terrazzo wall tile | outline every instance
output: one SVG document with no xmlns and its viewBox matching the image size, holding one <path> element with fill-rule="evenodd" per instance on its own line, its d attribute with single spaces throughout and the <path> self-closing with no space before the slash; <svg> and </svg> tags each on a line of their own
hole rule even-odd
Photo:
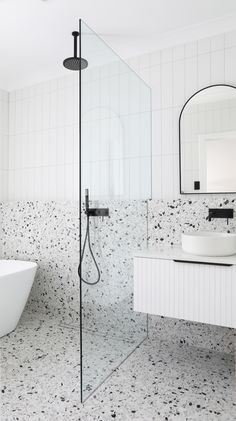
<svg viewBox="0 0 236 421">
<path fill-rule="evenodd" d="M 73 317 L 78 317 L 79 312 L 78 285 L 78 279 L 74 280 L 74 263 L 78 261 L 78 233 L 76 241 L 75 236 L 76 227 L 73 231 L 71 224 L 76 223 L 79 217 L 72 217 L 78 207 L 69 203 L 59 204 L 52 202 L 14 202 L 2 204 L 2 222 L 1 253 L 3 258 L 11 258 L 36 261 L 39 266 L 34 284 L 28 302 L 28 309 L 34 311 L 58 313 L 63 316 L 74 313 Z M 64 235 L 62 235 L 61 225 L 64 227 Z M 75 251 L 71 256 L 71 250 Z M 63 216 L 64 214 L 64 222 L 62 223 Z M 77 245 L 73 248 L 77 240 Z"/>
<path fill-rule="evenodd" d="M 28 302 L 28 310 L 49 313 L 58 314 L 63 322 L 79 326 L 79 282 L 78 273 L 79 251 L 79 219 L 78 202 L 15 202 L 2 204 L 1 209 L 3 215 L 1 243 L 2 257 L 36 261 L 39 266 L 34 284 Z M 133 287 L 132 264 L 133 249 L 146 247 L 147 231 L 147 205 L 145 201 L 111 201 L 98 204 L 102 207 L 109 207 L 109 217 L 103 220 L 96 218 L 90 222 L 90 231 L 92 247 L 101 272 L 101 280 L 98 285 L 92 286 L 82 285 L 84 325 L 87 329 L 100 333 L 115 332 L 118 336 L 135 337 L 140 331 L 141 337 L 146 329 L 146 316 L 133 313 L 132 308 Z M 83 269 L 84 277 L 90 282 L 96 279 L 97 274 L 86 247 Z M 86 219 L 83 213 L 82 226 L 84 239 L 86 226 Z"/>
<path fill-rule="evenodd" d="M 145 201 L 105 201 L 107 202 L 92 203 L 91 206 L 109 207 L 109 217 L 104 219 L 98 218 L 91 219 L 91 242 L 96 259 L 101 272 L 101 281 L 96 285 L 89 287 L 83 285 L 84 319 L 84 324 L 86 328 L 100 332 L 104 332 L 104 328 L 108 331 L 116 332 L 117 336 L 127 337 L 125 338 L 137 337 L 138 333 L 143 337 L 143 332 L 146 328 L 146 316 L 139 314 L 133 312 L 133 262 L 132 258 L 134 250 L 145 248 L 147 244 L 147 205 Z M 97 275 L 96 268 L 86 247 L 84 263 L 82 267 L 83 277 L 88 281 L 93 281 L 97 279 Z M 85 229 L 86 221 L 84 219 L 82 224 Z"/>
<path fill-rule="evenodd" d="M 167 202 L 154 200 L 148 201 L 148 221 L 147 217 L 147 203 L 143 201 L 120 201 L 99 202 L 100 207 L 109 207 L 110 218 L 94 218 L 90 223 L 91 242 L 101 273 L 101 280 L 98 285 L 90 286 L 83 285 L 83 326 L 88 330 L 103 334 L 114 332 L 120 337 L 131 339 L 138 335 L 142 336 L 146 329 L 146 315 L 134 313 L 132 309 L 133 289 L 133 278 L 132 254 L 135 249 L 145 248 L 147 244 L 147 224 L 148 226 L 148 244 L 151 249 L 158 244 L 179 244 L 182 231 L 202 229 L 235 231 L 234 220 L 230 221 L 228 226 L 224 220 L 214 220 L 210 222 L 206 220 L 208 207 L 232 207 L 236 210 L 235 200 L 232 195 L 227 197 L 190 197 Z M 78 278 L 79 234 L 78 202 L 18 202 L 14 203 L 1 203 L 0 210 L 2 225 L 2 232 L 0 245 L 1 257 L 33 260 L 38 262 L 39 267 L 28 303 L 28 310 L 57 314 L 63 322 L 79 327 L 79 282 Z M 234 330 L 221 327 L 163 318 L 156 316 L 149 316 L 149 335 L 161 338 L 170 337 L 174 341 L 221 350 L 228 352 L 233 349 L 235 341 Z M 89 281 L 96 279 L 97 273 L 86 246 L 83 269 L 84 277 Z M 82 223 L 84 239 L 86 224 L 84 214 Z M 91 206 L 98 206 L 97 201 Z"/>
<path fill-rule="evenodd" d="M 103 220 L 100 218 L 95 218 L 91 222 L 91 241 L 94 245 L 94 251 L 97 258 L 102 275 L 102 283 L 95 288 L 89 289 L 88 294 L 89 301 L 97 301 L 98 293 L 101 294 L 100 304 L 113 304 L 127 297 L 127 289 L 130 295 L 133 291 L 133 285 L 129 282 L 132 277 L 132 257 L 135 249 L 146 248 L 147 234 L 147 219 L 146 217 L 147 211 L 145 202 L 100 202 L 99 207 L 109 207 L 109 217 Z M 89 259 L 85 259 L 84 264 L 84 270 L 86 274 L 91 263 L 85 264 Z M 107 289 L 107 284 L 108 280 L 113 283 L 111 288 Z M 85 229 L 85 220 L 83 224 Z"/>
<path fill-rule="evenodd" d="M 148 244 L 149 248 L 155 248 L 157 244 L 172 245 L 181 244 L 181 233 L 200 230 L 236 232 L 235 219 L 229 220 L 228 225 L 226 220 L 214 219 L 210 222 L 206 219 L 208 214 L 208 208 L 219 208 L 224 207 L 233 208 L 236 212 L 236 201 L 234 195 L 230 195 L 226 197 L 218 196 L 190 196 L 171 201 L 155 200 L 148 201 Z M 163 339 L 170 338 L 175 341 L 195 346 L 213 349 L 223 352 L 232 352 L 236 347 L 236 334 L 234 329 L 168 318 L 153 315 L 149 317 L 149 335 Z"/>
<path fill-rule="evenodd" d="M 3 255 L 9 258 L 13 258 L 17 256 L 19 259 L 23 259 L 40 257 L 41 245 L 41 240 L 44 236 L 45 227 L 49 222 L 47 219 L 51 212 L 52 204 L 44 202 L 7 202 L 2 204 L 2 235 L 1 239 L 2 245 L 2 251 Z"/>
<path fill-rule="evenodd" d="M 41 286 L 47 296 L 46 302 L 51 310 L 53 307 L 56 312 L 66 321 L 79 321 L 79 283 L 78 272 L 79 250 L 79 211 L 78 202 L 58 202 L 52 207 L 48 222 L 45 228 L 44 235 L 41 246 L 42 269 L 44 276 L 44 281 Z M 44 302 L 45 295 L 41 295 L 42 303 Z M 51 280 L 49 289 L 47 279 Z M 38 293 L 34 295 L 38 298 Z"/>
<path fill-rule="evenodd" d="M 227 197 L 218 196 L 190 196 L 171 201 L 155 200 L 150 200 L 148 203 L 148 224 L 149 228 L 148 241 L 149 248 L 155 247 L 156 244 L 166 244 L 164 245 L 180 244 L 181 240 L 181 233 L 184 232 L 200 230 L 212 231 L 214 230 L 221 231 L 236 232 L 235 220 L 234 219 L 227 221 L 224 219 L 213 219 L 210 223 L 207 219 L 209 208 L 218 208 L 222 207 L 233 208 L 236 212 L 236 199 L 232 194 Z"/>
</svg>

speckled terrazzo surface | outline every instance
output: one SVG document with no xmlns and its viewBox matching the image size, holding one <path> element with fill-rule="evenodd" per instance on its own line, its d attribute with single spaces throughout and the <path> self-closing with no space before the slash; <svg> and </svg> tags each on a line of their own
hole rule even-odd
<svg viewBox="0 0 236 421">
<path fill-rule="evenodd" d="M 1 421 L 52 421 L 56 420 L 87 421 L 99 420 L 106 421 L 115 419 L 119 421 L 186 420 L 232 421 L 236 419 L 234 354 L 217 352 L 167 341 L 161 341 L 156 338 L 146 340 L 83 405 L 79 403 L 79 336 L 75 330 L 59 327 L 57 319 L 43 315 L 25 313 L 16 331 L 0 340 L 1 352 Z M 94 359 L 99 353 L 99 341 L 98 348 L 93 350 Z M 87 337 L 87 346 L 92 339 L 94 347 L 94 338 Z"/>
<path fill-rule="evenodd" d="M 210 195 L 206 196 L 199 195 L 195 196 L 182 196 L 181 198 L 169 201 L 157 200 L 148 200 L 148 242 L 149 247 L 155 247 L 155 245 L 160 244 L 169 245 L 181 243 L 181 233 L 200 230 L 209 231 L 232 232 L 236 232 L 235 219 L 230 219 L 227 224 L 226 219 L 212 219 L 211 223 L 207 219 L 209 208 L 220 208 L 224 207 L 233 208 L 236 213 L 236 202 L 235 195 L 230 195 L 226 197 Z"/>
<path fill-rule="evenodd" d="M 39 268 L 28 302 L 28 308 L 32 310 L 60 315 L 67 322 L 75 322 L 79 320 L 79 291 L 78 272 L 79 250 L 79 213 L 78 202 L 23 202 L 0 203 L 1 222 L 0 251 L 2 258 L 7 258 L 37 261 Z M 91 206 L 109 207 L 109 218 L 93 218 L 90 222 L 90 231 L 92 247 L 101 272 L 101 281 L 98 285 L 91 288 L 83 285 L 83 301 L 88 312 L 86 319 L 89 328 L 96 323 L 99 331 L 104 324 L 103 308 L 110 309 L 109 320 L 105 314 L 106 324 L 112 319 L 117 319 L 117 312 L 119 308 L 121 318 L 125 314 L 124 322 L 119 325 L 127 332 L 128 317 L 136 317 L 131 313 L 133 288 L 132 265 L 133 250 L 146 247 L 147 241 L 147 203 L 143 201 L 115 201 L 91 203 Z M 98 276 L 87 246 L 82 269 L 84 277 L 89 281 Z M 146 321 L 146 317 L 139 317 L 136 326 L 144 328 Z M 86 222 L 84 214 L 82 221 L 83 235 L 86 227 Z"/>
<path fill-rule="evenodd" d="M 225 220 L 214 220 L 210 223 L 206 219 L 208 207 L 233 207 L 236 212 L 236 205 L 234 194 L 227 197 L 217 196 L 204 196 L 185 197 L 171 201 L 151 200 L 146 203 L 142 201 L 121 201 L 97 202 L 93 204 L 110 208 L 110 219 L 95 218 L 91 223 L 91 236 L 94 250 L 102 272 L 102 281 L 97 287 L 89 288 L 83 286 L 84 320 L 87 329 L 105 333 L 111 330 L 124 338 L 143 337 L 146 327 L 146 316 L 133 314 L 132 307 L 133 270 L 132 261 L 133 251 L 147 247 L 147 228 L 149 248 L 164 244 L 180 243 L 181 231 L 204 229 L 235 232 L 235 220 L 230 220 L 228 226 Z M 28 303 L 28 308 L 33 311 L 57 314 L 67 323 L 72 324 L 79 323 L 79 295 L 77 270 L 78 264 L 78 234 L 79 226 L 77 202 L 22 202 L 0 203 L 0 213 L 2 224 L 2 231 L 0 241 L 0 253 L 3 258 L 17 258 L 37 261 L 39 267 Z M 162 319 L 158 316 L 150 316 L 150 333 L 161 338 L 170 337 L 189 344 L 227 352 L 234 348 L 235 335 L 230 329 L 169 319 Z M 90 261 L 86 256 L 87 275 L 90 276 Z M 91 274 L 95 274 L 93 268 Z"/>
<path fill-rule="evenodd" d="M 236 420 L 234 401 L 234 362 L 235 332 L 229 329 L 154 316 L 149 316 L 149 330 L 150 336 L 94 395 L 83 406 L 79 402 L 79 336 L 78 332 L 79 312 L 77 265 L 78 261 L 78 208 L 76 203 L 34 202 L 1 205 L 2 220 L 1 253 L 3 257 L 36 260 L 40 266 L 28 305 L 30 312 L 25 314 L 20 325 L 14 333 L 0 340 L 1 354 L 1 421 L 15 421 L 94 420 L 107 421 L 112 419 L 145 421 L 158 420 Z M 92 235 L 99 263 L 103 267 L 103 280 L 98 289 L 89 290 L 84 288 L 83 293 L 85 306 L 84 321 L 90 332 L 84 339 L 87 362 L 85 386 L 87 394 L 114 368 L 129 354 L 130 346 L 134 349 L 133 337 L 145 337 L 146 317 L 132 313 L 132 250 L 146 246 L 146 203 L 117 203 L 102 204 L 111 208 L 111 218 L 103 223 L 99 220 L 92 223 Z M 235 230 L 234 221 L 227 227 L 224 221 L 214 221 L 210 224 L 205 219 L 208 207 L 231 206 L 235 208 L 234 199 L 213 198 L 205 200 L 178 200 L 170 202 L 152 201 L 148 202 L 149 245 L 179 243 L 181 230 L 204 229 Z M 67 323 L 75 329 L 61 327 L 60 322 Z M 111 330 L 117 337 L 105 337 Z M 91 362 L 95 363 L 91 371 Z"/>
</svg>

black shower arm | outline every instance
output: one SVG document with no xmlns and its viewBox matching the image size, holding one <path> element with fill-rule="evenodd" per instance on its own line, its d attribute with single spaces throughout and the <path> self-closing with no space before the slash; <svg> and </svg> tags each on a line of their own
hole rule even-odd
<svg viewBox="0 0 236 421">
<path fill-rule="evenodd" d="M 77 39 L 79 35 L 79 32 L 75 31 L 73 32 L 72 33 L 72 34 L 74 38 L 74 57 L 77 58 Z"/>
</svg>

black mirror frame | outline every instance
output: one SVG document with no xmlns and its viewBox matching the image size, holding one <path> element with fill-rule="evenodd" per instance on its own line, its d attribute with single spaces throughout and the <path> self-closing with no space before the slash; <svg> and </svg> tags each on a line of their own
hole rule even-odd
<svg viewBox="0 0 236 421">
<path fill-rule="evenodd" d="M 184 192 L 182 191 L 181 174 L 182 176 L 181 167 L 181 119 L 184 109 L 191 99 L 199 93 L 207 89 L 219 86 L 225 86 L 231 88 L 236 89 L 236 86 L 235 86 L 228 84 L 214 84 L 203 88 L 199 90 L 189 97 L 188 99 L 183 106 L 180 113 L 179 118 L 179 193 L 183 195 L 208 194 L 235 194 L 236 192 L 236 191 L 232 192 Z"/>
</svg>

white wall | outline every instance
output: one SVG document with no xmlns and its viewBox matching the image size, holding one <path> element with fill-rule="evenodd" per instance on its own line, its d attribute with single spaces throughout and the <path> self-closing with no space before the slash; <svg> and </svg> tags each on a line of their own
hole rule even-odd
<svg viewBox="0 0 236 421">
<path fill-rule="evenodd" d="M 9 96 L 9 200 L 72 200 L 77 197 L 78 184 L 78 96 L 77 75 L 70 76 L 43 83 L 27 88 L 11 92 Z"/>
<path fill-rule="evenodd" d="M 151 197 L 151 147 L 150 90 L 129 67 L 117 59 L 114 63 L 84 70 L 82 77 L 82 187 L 90 189 L 92 199 L 142 199 Z M 11 92 L 9 98 L 9 200 L 78 200 L 78 74 L 73 74 L 66 77 Z"/>
<path fill-rule="evenodd" d="M 224 83 L 236 85 L 236 31 L 189 43 L 177 46 L 130 59 L 129 63 L 134 69 L 152 88 L 152 120 L 153 124 L 152 137 L 152 182 L 154 199 L 171 199 L 179 196 L 178 146 L 178 120 L 181 109 L 188 97 L 199 89 L 211 84 Z"/>
<path fill-rule="evenodd" d="M 2 200 L 6 200 L 8 195 L 8 162 L 9 156 L 8 135 L 8 114 L 9 110 L 8 105 L 9 105 L 8 100 L 8 94 L 6 91 L 0 90 L 0 197 Z"/>
<path fill-rule="evenodd" d="M 32 87 L 11 92 L 9 96 L 9 199 L 73 200 L 77 198 L 78 186 L 78 139 L 77 74 L 40 84 Z M 128 62 L 152 89 L 152 195 L 154 199 L 171 199 L 179 196 L 178 148 L 178 120 L 180 111 L 187 98 L 199 89 L 210 84 L 225 83 L 236 85 L 236 32 L 232 32 L 178 46 L 132 58 Z M 127 198 L 141 198 L 148 197 L 147 191 L 149 186 L 148 136 L 144 137 L 139 130 L 142 124 L 136 127 L 136 138 L 130 139 L 127 128 L 125 138 L 125 147 L 132 147 L 124 158 L 128 168 L 123 178 L 128 186 Z M 117 94 L 121 86 L 125 94 L 129 90 L 132 98 L 132 83 L 127 85 L 127 80 L 121 75 L 116 80 L 111 72 L 107 80 L 109 89 L 114 88 L 113 102 L 118 104 L 119 110 L 126 110 L 125 95 Z M 96 84 L 97 70 L 90 75 L 90 87 L 95 99 L 101 94 L 106 97 L 105 83 Z M 111 186 L 98 183 L 96 188 L 104 199 Z M 92 165 L 93 169 L 100 168 L 104 169 L 104 156 L 100 156 Z M 116 186 L 117 192 L 121 191 L 120 166 L 118 164 L 117 177 L 112 173 L 113 180 L 120 179 Z M 108 172 L 95 171 L 92 179 L 107 177 Z M 120 125 L 116 117 L 115 125 L 119 131 Z M 89 170 L 87 174 L 91 174 L 91 163 L 87 162 Z M 113 140 L 112 130 L 107 138 Z M 99 104 L 103 107 L 106 100 L 102 100 Z M 133 113 L 128 112 L 128 120 Z M 115 165 L 109 160 L 113 170 Z M 5 175 L 5 167 L 0 169 Z M 1 139 L 6 137 L 1 132 Z M 149 111 L 144 109 L 137 112 Z M 139 93 L 136 86 L 135 93 Z M 4 158 L 4 165 L 8 159 Z M 117 140 L 119 135 L 114 135 Z"/>
<path fill-rule="evenodd" d="M 150 88 L 124 63 L 112 54 L 112 63 L 88 69 L 82 75 L 82 186 L 89 189 L 92 199 L 129 199 L 146 199 L 151 197 L 151 97 Z"/>
</svg>

